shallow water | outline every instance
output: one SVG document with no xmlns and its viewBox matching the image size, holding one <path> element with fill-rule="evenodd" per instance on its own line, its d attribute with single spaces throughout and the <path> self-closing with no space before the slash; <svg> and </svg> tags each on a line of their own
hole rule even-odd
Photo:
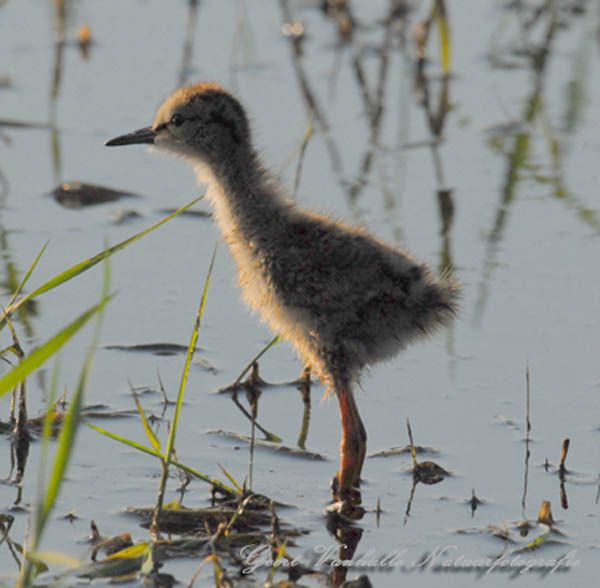
<svg viewBox="0 0 600 588">
<path fill-rule="evenodd" d="M 369 454 L 408 444 L 405 420 L 409 417 L 416 443 L 440 452 L 426 456 L 454 474 L 438 485 L 417 487 L 408 518 L 405 514 L 412 484 L 409 455 L 367 459 L 363 472 L 364 532 L 357 552 L 382 555 L 406 548 L 405 568 L 350 570 L 348 577 L 367 572 L 374 586 L 429 585 L 454 578 L 463 585 L 504 585 L 508 572 L 495 571 L 481 579 L 472 566 L 459 572 L 411 571 L 410 562 L 444 547 L 451 559 L 491 557 L 527 544 L 539 531 L 521 539 L 513 524 L 525 517 L 534 521 L 543 500 L 551 501 L 561 543 L 521 555 L 549 560 L 571 552 L 577 568 L 543 576 L 544 585 L 591 584 L 597 574 L 599 415 L 598 335 L 600 324 L 598 165 L 600 111 L 594 106 L 600 83 L 597 6 L 582 2 L 588 13 L 560 10 L 555 27 L 546 13 L 528 31 L 520 27 L 529 18 L 494 2 L 448 3 L 452 50 L 447 112 L 437 152 L 431 148 L 432 134 L 414 85 L 415 57 L 414 26 L 426 13 L 415 11 L 395 23 L 384 51 L 386 2 L 355 3 L 356 26 L 353 40 L 342 46 L 333 20 L 324 17 L 314 1 L 289 2 L 292 17 L 303 21 L 306 33 L 300 66 L 331 130 L 325 135 L 317 122 L 304 157 L 297 197 L 300 204 L 358 224 L 438 267 L 452 266 L 465 291 L 460 314 L 449 329 L 365 376 L 358 403 L 369 434 Z M 181 68 L 188 5 L 150 0 L 144 3 L 90 2 L 67 3 L 66 36 L 60 78 L 53 98 L 56 28 L 52 5 L 24 0 L 0 4 L 0 77 L 9 77 L 11 86 L 0 89 L 3 119 L 54 123 L 58 129 L 0 127 L 4 205 L 0 212 L 4 303 L 10 298 L 12 271 L 22 276 L 46 240 L 51 242 L 30 282 L 31 289 L 73 264 L 161 219 L 161 209 L 182 206 L 201 192 L 184 163 L 137 148 L 106 150 L 104 140 L 151 123 L 156 105 L 183 80 L 215 79 L 239 95 L 251 114 L 256 142 L 267 162 L 290 188 L 294 184 L 298 153 L 310 119 L 289 40 L 279 32 L 283 21 L 278 3 L 200 2 L 189 68 Z M 179 217 L 111 259 L 112 289 L 119 293 L 108 309 L 101 337 L 101 346 L 168 342 L 187 346 L 217 232 L 210 219 Z M 216 395 L 273 336 L 242 306 L 226 244 L 220 244 L 199 339 L 201 365 L 192 367 L 177 442 L 179 459 L 222 480 L 219 462 L 240 482 L 248 473 L 248 449 L 242 442 L 208 432 L 215 429 L 249 435 L 249 423 L 225 395 Z M 84 427 L 43 547 L 85 558 L 91 519 L 106 537 L 129 531 L 139 541 L 149 536 L 123 509 L 154 504 L 159 464 Z M 253 489 L 294 507 L 280 511 L 281 520 L 309 531 L 290 552 L 309 563 L 320 545 L 338 548 L 326 529 L 323 511 L 330 501 L 328 483 L 336 468 L 340 425 L 335 402 L 321 399 L 324 389 L 314 385 L 307 448 L 328 457 L 321 463 L 256 449 Z M 175 398 L 185 356 L 160 356 L 99 348 L 86 400 L 118 411 L 134 408 L 128 384 L 158 390 L 157 369 L 171 398 Z M 25 350 L 30 351 L 99 299 L 103 272 L 98 268 L 37 299 L 37 314 L 15 324 Z M 259 401 L 259 422 L 294 447 L 301 429 L 303 402 L 294 386 L 267 387 Z M 77 209 L 63 208 L 47 194 L 63 181 L 80 181 L 138 193 L 142 198 Z M 261 375 L 270 382 L 286 382 L 300 376 L 301 365 L 290 347 L 280 343 L 261 360 Z M 72 391 L 93 332 L 88 327 L 61 352 L 61 386 Z M 380 83 L 383 109 L 380 129 L 372 130 L 352 62 L 358 54 L 373 101 Z M 437 114 L 442 78 L 434 26 L 427 49 L 431 113 Z M 49 385 L 51 362 L 27 383 L 30 413 L 42 412 Z M 564 438 L 571 438 L 566 489 L 570 508 L 562 509 L 556 471 Z M 146 443 L 138 417 L 93 423 Z M 35 443 L 24 478 L 23 505 L 34 502 L 39 443 Z M 530 370 L 532 440 L 527 472 L 525 457 L 525 366 Z M 168 561 L 164 570 L 187 584 L 200 561 L 193 559 Z M 95 42 L 84 60 L 74 42 L 79 25 L 90 25 Z M 193 482 L 184 502 L 187 506 L 207 506 L 209 493 L 202 482 Z M 9 586 L 16 567 L 5 545 L 0 545 L 0 575 Z M 519 543 L 506 545 L 485 531 L 487 525 L 509 528 Z M 9 513 L 17 492 L 14 486 L 2 485 L 0 505 Z M 141 396 L 146 411 L 161 414 L 161 396 L 156 393 Z M 10 537 L 22 542 L 28 513 L 19 511 Z M 444 233 L 440 202 L 452 203 L 455 213 Z M 142 215 L 117 225 L 111 219 L 125 208 Z M 547 49 L 537 61 L 517 51 L 524 46 Z M 472 516 L 468 502 L 473 490 L 484 502 Z M 198 580 L 209 586 L 213 576 L 208 566 Z M 61 518 L 74 508 L 79 519 L 69 523 Z M 259 584 L 267 578 L 266 568 L 253 576 Z M 173 479 L 166 500 L 177 498 Z M 378 522 L 374 512 L 378 499 L 383 511 Z M 539 569 L 523 576 L 541 578 Z M 341 161 L 337 169 L 331 145 Z M 442 177 L 435 175 L 438 156 Z"/>
</svg>

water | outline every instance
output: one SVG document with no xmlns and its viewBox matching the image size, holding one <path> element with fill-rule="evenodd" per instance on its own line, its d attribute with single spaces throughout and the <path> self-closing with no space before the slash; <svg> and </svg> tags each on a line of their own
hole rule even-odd
<svg viewBox="0 0 600 588">
<path fill-rule="evenodd" d="M 407 563 L 444 547 L 452 560 L 500 555 L 506 545 L 485 531 L 487 525 L 510 529 L 520 548 L 541 531 L 521 539 L 513 524 L 525 517 L 535 520 L 543 499 L 551 501 L 562 543 L 521 555 L 547 560 L 574 551 L 579 567 L 543 577 L 547 585 L 590 583 L 597 573 L 598 388 L 597 352 L 600 302 L 597 260 L 600 252 L 597 186 L 599 66 L 595 7 L 583 16 L 561 10 L 562 26 L 552 31 L 547 14 L 521 35 L 517 14 L 495 2 L 449 3 L 453 73 L 448 85 L 449 105 L 438 152 L 442 176 L 437 178 L 429 124 L 414 88 L 414 25 L 425 13 L 413 12 L 394 29 L 387 64 L 380 129 L 373 134 L 352 59 L 359 54 L 373 101 L 381 72 L 385 2 L 356 3 L 355 42 L 340 47 L 333 21 L 324 17 L 314 2 L 289 2 L 292 17 L 303 20 L 307 35 L 301 67 L 331 129 L 325 136 L 318 122 L 305 154 L 297 198 L 301 204 L 362 225 L 382 239 L 407 248 L 436 267 L 451 264 L 465 291 L 460 315 L 450 329 L 367 374 L 358 398 L 372 453 L 408 443 L 405 421 L 409 417 L 417 443 L 440 451 L 426 456 L 454 474 L 439 485 L 418 487 L 406 518 L 412 480 L 408 455 L 368 459 L 363 470 L 364 533 L 357 552 L 383 554 L 405 549 Z M 66 38 L 56 98 L 51 98 L 56 30 L 52 5 L 25 0 L 0 6 L 1 76 L 9 76 L 12 86 L 0 90 L 2 118 L 55 123 L 58 130 L 3 128 L 0 169 L 8 184 L 1 216 L 4 305 L 10 296 L 9 275 L 16 269 L 21 277 L 43 244 L 51 242 L 30 282 L 31 289 L 73 264 L 161 219 L 160 209 L 186 204 L 200 192 L 184 163 L 135 148 L 108 150 L 104 140 L 151 123 L 156 106 L 179 84 L 188 7 L 183 3 L 67 3 Z M 280 34 L 282 19 L 277 3 L 225 3 L 212 0 L 199 5 L 188 81 L 215 79 L 238 94 L 250 113 L 256 142 L 266 161 L 289 187 L 294 185 L 298 151 L 310 120 L 287 38 Z M 248 452 L 244 443 L 208 433 L 215 428 L 248 435 L 249 422 L 218 389 L 228 385 L 273 336 L 239 302 L 234 268 L 224 244 L 220 244 L 199 340 L 201 365 L 193 366 L 176 444 L 180 460 L 222 480 L 219 462 L 241 482 L 248 471 Z M 111 259 L 112 289 L 119 293 L 107 310 L 100 345 L 188 342 L 217 232 L 210 219 L 179 217 Z M 91 519 L 106 537 L 129 531 L 137 541 L 149 536 L 123 509 L 154 503 L 159 464 L 84 427 L 43 548 L 85 558 Z M 320 401 L 324 389 L 314 386 L 307 448 L 329 458 L 319 463 L 256 449 L 253 489 L 294 508 L 280 511 L 281 520 L 309 531 L 289 552 L 309 563 L 320 545 L 338 548 L 326 530 L 323 512 L 329 501 L 328 483 L 336 468 L 340 424 L 335 401 Z M 157 390 L 157 369 L 171 398 L 176 395 L 184 359 L 99 348 L 86 400 L 117 410 L 134 408 L 128 384 Z M 99 267 L 39 299 L 30 331 L 19 321 L 16 328 L 26 351 L 30 351 L 100 298 L 101 274 Z M 277 386 L 262 392 L 258 421 L 294 447 L 300 434 L 303 404 L 295 387 Z M 46 194 L 68 179 L 137 192 L 140 199 L 75 210 L 61 207 Z M 375 586 L 428 585 L 440 578 L 460 578 L 461 585 L 505 585 L 506 571 L 479 577 L 475 571 L 411 573 L 408 565 L 389 571 L 364 569 Z M 260 361 L 263 378 L 277 383 L 297 378 L 301 366 L 290 347 L 280 343 Z M 86 328 L 60 353 L 61 385 L 72 391 L 92 333 Z M 433 26 L 427 50 L 431 113 L 437 114 L 441 86 L 437 39 Z M 570 508 L 561 508 L 558 476 L 543 469 L 546 458 L 556 470 L 563 438 L 571 438 L 566 489 Z M 525 366 L 530 365 L 532 437 L 524 514 L 522 507 L 525 473 Z M 27 383 L 31 415 L 42 412 L 50 378 L 51 363 Z M 146 444 L 138 417 L 91 421 Z M 34 501 L 39 443 L 35 443 L 24 478 L 23 504 Z M 520 39 L 539 47 L 546 34 L 550 39 L 545 61 L 537 66 L 517 51 Z M 163 569 L 187 584 L 200 560 L 169 560 Z M 72 41 L 81 24 L 89 24 L 95 40 L 86 61 Z M 437 190 L 449 188 L 455 213 L 444 235 Z M 207 506 L 207 486 L 193 481 L 185 505 Z M 4 543 L 0 548 L 0 569 L 7 585 L 17 569 Z M 161 415 L 161 396 L 156 393 L 141 396 L 146 411 Z M 21 543 L 28 513 L 17 513 L 10 538 Z M 14 486 L 0 486 L 1 504 L 8 513 L 17 493 Z M 111 216 L 123 208 L 134 208 L 141 216 L 116 225 Z M 485 503 L 472 515 L 468 503 L 473 489 Z M 207 566 L 198 581 L 209 586 L 213 574 Z M 383 512 L 378 525 L 374 511 L 379 498 Z M 74 508 L 78 518 L 70 523 L 62 518 Z M 335 168 L 331 143 L 339 155 L 341 167 Z M 254 579 L 263 583 L 268 570 L 260 569 Z M 177 498 L 173 479 L 166 499 Z M 158 435 L 167 442 L 164 421 Z"/>
</svg>

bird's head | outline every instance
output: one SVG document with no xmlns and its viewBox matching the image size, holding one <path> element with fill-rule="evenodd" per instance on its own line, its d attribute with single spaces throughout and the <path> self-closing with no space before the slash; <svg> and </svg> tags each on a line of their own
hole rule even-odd
<svg viewBox="0 0 600 588">
<path fill-rule="evenodd" d="M 189 159 L 201 159 L 210 162 L 227 154 L 231 156 L 238 152 L 248 151 L 250 144 L 250 134 L 248 121 L 245 112 L 237 99 L 216 84 L 203 82 L 179 89 L 169 96 L 159 108 L 152 126 L 119 136 L 106 142 L 107 147 L 134 144 L 150 144 L 160 149 L 171 152 Z"/>
</svg>

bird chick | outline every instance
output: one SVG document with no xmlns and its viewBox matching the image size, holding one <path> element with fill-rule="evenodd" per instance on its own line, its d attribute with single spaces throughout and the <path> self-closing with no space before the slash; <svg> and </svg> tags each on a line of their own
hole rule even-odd
<svg viewBox="0 0 600 588">
<path fill-rule="evenodd" d="M 276 332 L 292 343 L 307 366 L 311 366 L 338 398 L 342 423 L 341 463 L 336 480 L 336 497 L 356 503 L 361 499 L 357 491 L 366 449 L 366 433 L 353 394 L 362 372 L 367 366 L 393 357 L 411 342 L 448 323 L 456 312 L 460 289 L 457 283 L 447 277 L 437 277 L 426 265 L 418 263 L 408 254 L 378 240 L 361 229 L 297 207 L 285 197 L 285 191 L 261 163 L 252 143 L 249 123 L 244 109 L 237 99 L 216 84 L 203 82 L 177 90 L 159 107 L 153 125 L 108 141 L 105 145 L 151 144 L 157 148 L 183 157 L 194 168 L 199 183 L 208 183 L 207 196 L 213 206 L 216 220 L 237 264 L 245 299 Z"/>
</svg>

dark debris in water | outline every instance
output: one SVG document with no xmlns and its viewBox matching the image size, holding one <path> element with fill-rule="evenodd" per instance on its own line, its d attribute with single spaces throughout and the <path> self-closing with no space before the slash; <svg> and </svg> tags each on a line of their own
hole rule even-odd
<svg viewBox="0 0 600 588">
<path fill-rule="evenodd" d="M 18 120 L 12 119 L 0 118 L 0 127 L 5 127 L 19 129 L 45 129 L 56 130 L 56 127 L 50 123 L 46 122 L 34 121 L 28 121 Z M 3 78 L 0 77 L 0 87 L 7 87 L 2 82 Z"/>
<path fill-rule="evenodd" d="M 122 208 L 110 214 L 110 221 L 115 224 L 123 224 L 132 220 L 138 219 L 142 216 L 137 210 L 131 209 Z"/>
<path fill-rule="evenodd" d="M 136 352 L 149 353 L 160 356 L 168 356 L 187 353 L 188 346 L 171 343 L 148 343 L 146 344 L 122 345 L 107 345 L 103 347 L 108 350 L 112 350 Z M 201 348 L 195 348 L 195 351 L 199 351 Z"/>
<path fill-rule="evenodd" d="M 393 447 L 387 450 L 383 450 L 379 452 L 374 453 L 368 456 L 369 458 L 388 457 L 399 455 L 411 454 L 411 445 L 407 445 L 402 447 Z M 437 455 L 440 453 L 439 450 L 429 446 L 416 446 L 414 447 L 416 454 L 422 454 Z"/>
<path fill-rule="evenodd" d="M 26 428 L 28 432 L 34 434 L 34 435 L 41 434 L 46 417 L 47 415 L 43 414 L 39 416 L 27 419 L 27 423 Z M 53 411 L 52 418 L 52 436 L 57 435 L 60 431 L 64 416 L 63 412 Z M 15 422 L 6 421 L 0 421 L 0 434 L 10 434 L 12 435 L 15 428 Z"/>
<path fill-rule="evenodd" d="M 238 378 L 231 384 L 219 390 L 219 394 L 235 393 L 240 390 L 248 390 L 253 388 L 257 388 L 261 390 L 273 387 L 285 387 L 312 386 L 316 383 L 310 380 L 310 371 L 305 369 L 300 377 L 290 381 L 278 382 L 270 382 L 263 379 L 259 372 L 259 366 L 258 361 L 253 360 L 242 372 Z M 250 372 L 245 380 L 242 381 L 242 377 L 249 371 Z M 262 353 L 267 349 L 263 349 Z"/>
<path fill-rule="evenodd" d="M 508 528 L 504 527 L 504 528 L 491 524 L 483 527 L 477 528 L 460 529 L 456 531 L 457 534 L 462 535 L 470 535 L 475 534 L 486 535 L 490 535 L 505 542 L 512 544 L 517 544 L 517 539 L 513 535 Z"/>
<path fill-rule="evenodd" d="M 76 510 L 75 508 L 62 517 L 62 519 L 71 523 L 72 523 L 80 519 L 80 517 L 76 515 Z"/>
<path fill-rule="evenodd" d="M 66 182 L 55 188 L 50 194 L 59 204 L 67 208 L 81 208 L 116 201 L 122 198 L 133 197 L 139 197 L 139 195 L 127 191 L 108 188 L 103 186 L 74 181 L 76 182 Z"/>
<path fill-rule="evenodd" d="M 485 527 L 484 531 L 490 534 L 494 537 L 506 542 L 514 544 L 518 542 L 514 539 L 510 532 L 509 528 L 502 528 L 498 526 L 492 524 Z"/>
<path fill-rule="evenodd" d="M 497 414 L 495 418 L 500 424 L 505 426 L 515 431 L 521 431 L 522 425 L 514 420 L 501 414 Z"/>
<path fill-rule="evenodd" d="M 542 503 L 537 520 L 522 519 L 509 524 L 505 523 L 502 526 L 491 524 L 478 528 L 464 529 L 457 531 L 458 534 L 476 534 L 489 535 L 501 541 L 516 546 L 513 553 L 525 552 L 542 548 L 550 545 L 563 544 L 564 535 L 556 526 L 556 522 L 552 516 L 550 501 L 542 501 Z"/>
<path fill-rule="evenodd" d="M 123 533 L 113 537 L 105 538 L 98 535 L 92 539 L 94 546 L 91 556 L 92 561 L 95 561 L 98 553 L 102 553 L 106 556 L 110 556 L 122 550 L 132 546 L 134 544 L 130 533 Z"/>
<path fill-rule="evenodd" d="M 466 500 L 466 503 L 470 505 L 472 517 L 475 513 L 477 509 L 480 505 L 485 503 L 485 501 L 477 497 L 475 493 L 475 489 L 473 487 L 472 491 L 472 495 L 470 499 Z"/>
<path fill-rule="evenodd" d="M 131 410 L 127 409 L 115 411 L 104 405 L 92 405 L 84 408 L 81 414 L 83 418 L 103 418 L 107 419 L 126 418 L 139 414 L 136 410 Z M 43 414 L 27 420 L 27 430 L 34 435 L 41 435 L 47 414 Z M 52 437 L 56 437 L 61 430 L 64 419 L 64 413 L 55 409 L 52 414 L 52 426 L 51 433 Z M 12 434 L 15 427 L 14 423 L 2 421 L 0 421 L 0 434 Z"/>
<path fill-rule="evenodd" d="M 212 535 L 222 523 L 226 524 L 232 519 L 236 512 L 235 508 L 225 507 L 192 509 L 179 507 L 177 508 L 165 508 L 160 512 L 159 523 L 161 531 L 165 533 L 188 534 Z M 237 517 L 232 526 L 236 531 L 244 533 L 258 531 L 260 527 L 269 525 L 271 520 L 271 514 L 262 510 L 245 509 L 243 515 Z M 128 507 L 126 512 L 142 519 L 142 527 L 150 527 L 155 508 L 147 507 Z"/>
<path fill-rule="evenodd" d="M 327 459 L 324 455 L 304 449 L 298 448 L 261 440 L 255 440 L 254 442 L 255 446 L 299 458 L 303 458 L 318 461 L 327 461 Z M 206 434 L 216 435 L 241 441 L 245 443 L 250 443 L 251 441 L 250 437 L 233 432 L 220 429 L 208 430 Z"/>
<path fill-rule="evenodd" d="M 367 576 L 363 574 L 359 576 L 355 579 L 345 582 L 343 586 L 345 588 L 372 588 L 372 584 Z"/>
<path fill-rule="evenodd" d="M 104 419 L 117 419 L 128 418 L 139 415 L 138 411 L 133 409 L 122 409 L 118 410 L 86 410 L 84 414 L 85 418 Z"/>
<path fill-rule="evenodd" d="M 412 470 L 414 480 L 429 485 L 433 485 L 443 481 L 444 478 L 451 475 L 449 472 L 434 462 L 428 461 L 417 463 L 417 465 Z"/>
<path fill-rule="evenodd" d="M 204 218 L 209 218 L 213 215 L 209 211 L 193 209 L 188 209 L 179 214 L 182 216 L 186 216 Z M 169 215 L 174 213 L 178 209 L 170 208 L 165 208 L 158 211 L 160 214 Z"/>
</svg>

